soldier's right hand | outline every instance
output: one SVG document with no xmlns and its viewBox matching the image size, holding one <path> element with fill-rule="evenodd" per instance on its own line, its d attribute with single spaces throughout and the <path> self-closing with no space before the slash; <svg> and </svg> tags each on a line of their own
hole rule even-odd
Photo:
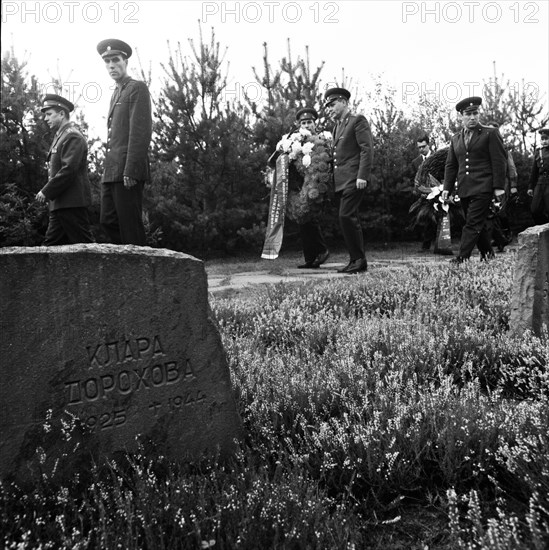
<svg viewBox="0 0 549 550">
<path fill-rule="evenodd" d="M 528 189 L 527 194 L 529 197 L 533 197 L 533 196 L 534 193 L 532 189 Z"/>
</svg>

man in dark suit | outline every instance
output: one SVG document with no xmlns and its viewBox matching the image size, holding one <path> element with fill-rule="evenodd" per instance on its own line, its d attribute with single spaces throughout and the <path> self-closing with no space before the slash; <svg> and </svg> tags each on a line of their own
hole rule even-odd
<svg viewBox="0 0 549 550">
<path fill-rule="evenodd" d="M 349 255 L 349 263 L 338 272 L 350 274 L 366 271 L 367 267 L 362 230 L 359 217 L 359 208 L 364 196 L 372 168 L 373 156 L 373 141 L 370 127 L 364 116 L 351 114 L 348 103 L 351 95 L 349 91 L 343 88 L 331 88 L 325 92 L 325 106 L 327 113 L 336 123 L 332 132 L 334 137 L 333 152 L 334 176 L 335 191 L 339 198 L 339 221 Z"/>
<path fill-rule="evenodd" d="M 117 84 L 111 100 L 108 117 L 108 135 L 102 182 L 101 213 L 101 223 L 111 242 L 118 244 L 128 244 L 145 245 L 146 239 L 142 216 L 142 200 L 144 183 L 150 179 L 148 152 L 152 131 L 151 101 L 149 92 L 145 83 L 131 78 L 127 73 L 128 59 L 132 54 L 132 48 L 122 40 L 108 39 L 98 43 L 97 50 L 103 59 L 109 74 Z"/>
<path fill-rule="evenodd" d="M 49 94 L 44 97 L 42 110 L 44 118 L 51 130 L 56 132 L 48 154 L 48 182 L 36 195 L 36 200 L 43 202 L 49 201 L 49 222 L 43 246 L 93 242 L 87 208 L 91 203 L 91 194 L 88 176 L 87 154 L 88 149 L 86 140 L 74 123 L 70 122 L 70 114 L 74 109 L 74 105 L 66 99 L 56 94 Z"/>
<path fill-rule="evenodd" d="M 460 198 L 465 218 L 465 224 L 462 233 L 458 256 L 451 261 L 455 263 L 461 263 L 469 258 L 476 244 L 481 254 L 481 260 L 487 260 L 494 257 L 487 221 L 493 196 L 499 201 L 504 194 L 505 178 L 507 163 L 507 154 L 500 134 L 497 128 L 486 127 L 480 124 L 479 116 L 479 108 L 483 99 L 479 97 L 469 97 L 456 104 L 456 109 L 461 115 L 463 128 L 452 137 L 445 166 L 444 189 L 442 196 L 443 200 L 447 200 L 457 181 L 457 193 Z"/>
<path fill-rule="evenodd" d="M 412 160 L 412 167 L 415 174 L 421 165 L 424 161 L 430 154 L 429 135 L 422 135 L 417 141 L 417 148 L 419 155 Z"/>
<path fill-rule="evenodd" d="M 541 145 L 535 152 L 534 157 L 534 161 L 529 181 L 528 195 L 532 197 L 531 210 L 536 224 L 543 224 L 549 222 L 549 128 L 544 128 L 539 130 Z"/>
<path fill-rule="evenodd" d="M 425 160 L 431 155 L 430 144 L 430 137 L 426 134 L 417 139 L 417 148 L 419 155 L 412 160 L 412 168 L 414 175 L 414 190 L 417 196 L 422 194 L 418 188 L 418 170 Z M 429 218 L 424 220 L 420 227 L 421 227 L 422 239 L 422 246 L 420 250 L 421 253 L 429 252 L 431 244 L 436 238 L 437 228 L 437 224 L 431 219 Z"/>
</svg>

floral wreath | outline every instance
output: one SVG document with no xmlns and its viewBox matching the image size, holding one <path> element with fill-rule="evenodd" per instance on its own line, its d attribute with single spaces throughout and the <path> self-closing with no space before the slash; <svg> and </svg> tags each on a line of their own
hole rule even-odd
<svg viewBox="0 0 549 550">
<path fill-rule="evenodd" d="M 298 192 L 290 190 L 288 195 L 287 208 L 288 217 L 299 223 L 304 223 L 313 219 L 319 215 L 323 204 L 332 191 L 332 180 L 331 159 L 332 137 L 330 132 L 324 131 L 317 134 L 303 128 L 291 134 L 284 135 L 277 145 L 277 150 L 286 153 L 298 172 L 303 178 L 303 184 Z"/>
</svg>

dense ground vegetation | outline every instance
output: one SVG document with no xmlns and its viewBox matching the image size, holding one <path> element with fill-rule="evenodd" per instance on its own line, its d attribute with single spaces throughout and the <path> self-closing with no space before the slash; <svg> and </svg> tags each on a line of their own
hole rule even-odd
<svg viewBox="0 0 549 550">
<path fill-rule="evenodd" d="M 116 548 L 363 549 L 545 549 L 549 543 L 549 334 L 537 338 L 528 332 L 514 335 L 509 326 L 512 267 L 509 257 L 485 264 L 475 262 L 455 268 L 445 265 L 379 270 L 343 280 L 263 287 L 238 297 L 211 300 L 220 327 L 246 435 L 234 459 L 224 463 L 213 457 L 185 465 L 137 456 L 93 466 L 69 481 L 61 481 L 55 473 L 46 470 L 38 484 L 4 482 L 0 487 L 0 531 L 6 548 Z"/>
</svg>

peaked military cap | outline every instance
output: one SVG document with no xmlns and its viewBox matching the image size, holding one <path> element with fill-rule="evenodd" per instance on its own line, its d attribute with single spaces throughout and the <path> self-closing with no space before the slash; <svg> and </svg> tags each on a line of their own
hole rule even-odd
<svg viewBox="0 0 549 550">
<path fill-rule="evenodd" d="M 543 137 L 549 137 L 549 127 L 545 127 L 538 130 L 538 133 Z"/>
<path fill-rule="evenodd" d="M 473 111 L 478 110 L 478 108 L 482 103 L 482 98 L 477 96 L 473 96 L 462 100 L 456 104 L 456 110 L 461 113 L 465 112 L 469 112 Z"/>
<path fill-rule="evenodd" d="M 343 88 L 330 88 L 325 93 L 325 106 L 329 105 L 333 102 L 339 99 L 343 99 L 350 100 L 351 93 L 347 89 Z"/>
<path fill-rule="evenodd" d="M 303 120 L 317 120 L 319 116 L 318 112 L 313 108 L 303 108 L 299 110 L 298 110 L 296 114 L 296 120 L 299 122 Z"/>
<path fill-rule="evenodd" d="M 47 94 L 42 101 L 43 105 L 40 112 L 44 112 L 48 109 L 54 107 L 63 109 L 71 113 L 74 109 L 74 105 L 68 100 L 59 95 L 55 94 Z"/>
<path fill-rule="evenodd" d="M 116 39 L 107 39 L 100 42 L 97 46 L 97 51 L 103 58 L 115 55 L 122 55 L 126 58 L 131 57 L 132 53 L 132 48 L 126 43 L 120 40 Z"/>
</svg>

